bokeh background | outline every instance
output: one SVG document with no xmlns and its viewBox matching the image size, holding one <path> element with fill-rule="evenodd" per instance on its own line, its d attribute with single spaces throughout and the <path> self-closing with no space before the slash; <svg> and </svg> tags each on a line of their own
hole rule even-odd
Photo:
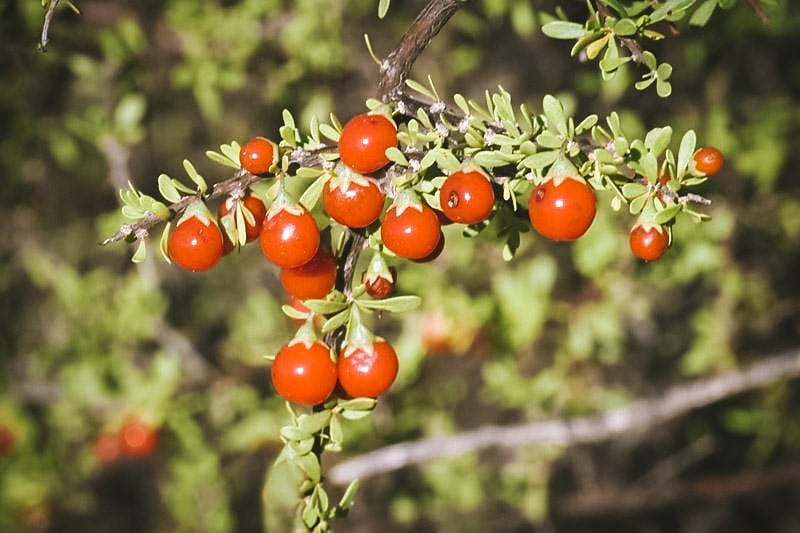
<svg viewBox="0 0 800 533">
<path fill-rule="evenodd" d="M 393 46 L 424 2 L 394 2 L 386 19 L 378 21 L 375 1 L 306 0 L 128 1 L 77 0 L 81 15 L 60 8 L 51 26 L 48 52 L 36 50 L 44 11 L 39 0 L 1 0 L 0 16 L 0 422 L 13 437 L 0 457 L 0 530 L 73 532 L 288 531 L 294 498 L 292 472 L 269 468 L 281 447 L 277 432 L 289 416 L 269 385 L 268 359 L 296 328 L 279 310 L 285 299 L 275 271 L 252 246 L 225 258 L 212 272 L 193 274 L 168 265 L 154 252 L 146 263 L 132 265 L 127 244 L 97 245 L 121 224 L 117 191 L 129 182 L 154 196 L 159 173 L 182 177 L 181 161 L 188 157 L 211 183 L 228 175 L 204 156 L 206 150 L 259 134 L 275 138 L 285 107 L 303 124 L 333 112 L 342 119 L 360 111 L 374 91 L 378 71 L 363 42 L 366 33 L 379 57 Z M 678 222 L 673 245 L 661 262 L 641 265 L 628 252 L 629 215 L 613 212 L 602 195 L 597 221 L 576 244 L 555 244 L 527 232 L 516 259 L 507 264 L 490 238 L 466 239 L 450 226 L 444 255 L 431 264 L 401 266 L 400 291 L 423 296 L 421 309 L 400 317 L 383 317 L 373 326 L 398 346 L 402 375 L 371 418 L 347 425 L 345 451 L 327 464 L 393 443 L 450 434 L 482 426 L 594 414 L 641 397 L 656 397 L 672 385 L 739 368 L 800 347 L 800 4 L 765 1 L 770 22 L 763 24 L 743 0 L 715 13 L 706 29 L 680 26 L 653 50 L 674 65 L 672 97 L 631 89 L 634 71 L 602 84 L 596 65 L 569 56 L 570 44 L 546 39 L 539 30 L 543 14 L 554 12 L 553 1 L 475 0 L 461 9 L 415 65 L 415 79 L 431 77 L 442 95 L 477 97 L 499 85 L 536 109 L 547 92 L 562 96 L 579 115 L 619 111 L 631 135 L 666 123 L 724 151 L 727 166 L 699 191 L 713 201 L 709 223 Z M 365 479 L 351 516 L 336 526 L 340 531 L 554 531 L 729 532 L 800 531 L 800 388 L 790 380 L 738 395 L 648 431 L 582 447 L 525 446 L 442 459 Z M 101 464 L 93 451 L 98 437 L 133 416 L 143 417 L 160 427 L 157 449 L 147 457 Z M 567 14 L 585 16 L 584 2 L 564 1 Z"/>
</svg>

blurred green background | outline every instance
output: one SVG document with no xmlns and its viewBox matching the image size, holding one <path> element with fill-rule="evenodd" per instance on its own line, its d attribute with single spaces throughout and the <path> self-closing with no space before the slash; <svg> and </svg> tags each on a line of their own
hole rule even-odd
<svg viewBox="0 0 800 533">
<path fill-rule="evenodd" d="M 80 16 L 61 8 L 54 19 L 47 53 L 36 51 L 44 9 L 36 0 L 2 0 L 0 4 L 0 202 L 0 422 L 14 434 L 14 447 L 0 459 L 0 531 L 178 531 L 287 531 L 294 496 L 291 473 L 267 470 L 280 449 L 278 430 L 289 417 L 269 385 L 267 356 L 290 338 L 295 327 L 279 311 L 284 299 L 276 274 L 255 247 L 227 257 L 209 273 L 191 274 L 165 264 L 156 253 L 142 265 L 131 265 L 128 245 L 97 246 L 121 224 L 116 191 L 129 181 L 153 195 L 160 172 L 182 176 L 181 161 L 188 157 L 210 182 L 227 177 L 203 152 L 256 135 L 276 137 L 282 109 L 291 109 L 301 125 L 335 112 L 341 119 L 360 111 L 373 93 L 378 72 L 363 43 L 367 32 L 379 57 L 396 42 L 424 2 L 395 2 L 385 20 L 376 18 L 376 1 L 359 0 L 79 1 Z M 675 67 L 671 99 L 629 89 L 633 73 L 602 85 L 595 65 L 569 57 L 570 43 L 548 40 L 539 31 L 540 13 L 553 13 L 554 1 L 486 0 L 467 3 L 417 62 L 414 78 L 432 77 L 443 96 L 457 92 L 476 98 L 499 84 L 535 109 L 545 93 L 558 93 L 581 115 L 619 110 L 631 135 L 660 124 L 697 131 L 700 142 L 719 147 L 727 155 L 726 168 L 703 186 L 713 220 L 699 226 L 685 219 L 674 227 L 675 243 L 661 262 L 644 265 L 632 259 L 626 243 L 631 218 L 612 211 L 603 195 L 597 220 L 586 236 L 573 245 L 552 243 L 527 232 L 516 260 L 505 264 L 491 239 L 469 240 L 447 227 L 447 250 L 434 263 L 401 267 L 400 290 L 424 296 L 421 310 L 374 324 L 400 351 L 402 375 L 371 418 L 347 426 L 345 457 L 400 441 L 453 433 L 481 426 L 596 413 L 694 378 L 740 367 L 800 345 L 800 56 L 800 5 L 787 1 L 768 8 L 770 22 L 764 26 L 742 0 L 732 9 L 717 12 L 706 29 L 683 27 L 653 49 Z M 594 446 L 525 448 L 475 453 L 365 479 L 350 517 L 336 526 L 340 531 L 800 531 L 800 387 L 785 382 L 717 403 L 657 429 Z M 160 425 L 158 449 L 147 458 L 100 465 L 92 452 L 95 440 L 134 414 Z M 661 482 L 664 489 L 642 503 L 622 497 Z M 598 507 L 585 503 L 597 492 L 619 496 Z M 583 2 L 563 2 L 566 12 L 583 17 Z"/>
</svg>

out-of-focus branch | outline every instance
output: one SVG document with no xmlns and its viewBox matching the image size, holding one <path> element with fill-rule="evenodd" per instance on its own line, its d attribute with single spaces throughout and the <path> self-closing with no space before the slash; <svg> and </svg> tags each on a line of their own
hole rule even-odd
<svg viewBox="0 0 800 533">
<path fill-rule="evenodd" d="M 195 385 L 207 381 L 211 372 L 210 366 L 205 359 L 188 338 L 174 328 L 162 318 L 158 323 L 154 332 L 156 340 L 167 350 L 175 354 L 179 361 L 182 369 L 183 381 L 187 386 Z M 108 134 L 97 140 L 97 148 L 104 157 L 108 166 L 108 181 L 115 190 L 126 187 L 131 178 L 129 165 L 130 159 L 130 148 Z M 145 262 L 137 265 L 142 278 L 151 286 L 157 286 L 159 282 L 157 271 L 153 268 L 152 258 L 148 258 Z"/>
<path fill-rule="evenodd" d="M 494 447 L 507 448 L 539 444 L 572 445 L 604 441 L 621 434 L 645 430 L 678 418 L 693 410 L 707 406 L 728 397 L 780 380 L 800 377 L 800 348 L 790 352 L 761 361 L 746 369 L 733 371 L 673 387 L 658 397 L 638 400 L 626 406 L 592 416 L 573 419 L 554 419 L 509 426 L 492 425 L 446 437 L 438 437 L 388 446 L 353 458 L 334 466 L 329 473 L 328 479 L 337 484 L 346 483 L 353 479 L 371 476 L 426 462 L 437 458 L 458 456 L 465 453 Z"/>
<path fill-rule="evenodd" d="M 723 501 L 755 493 L 762 493 L 768 490 L 800 483 L 800 464 L 778 466 L 762 471 L 748 471 L 681 482 L 676 481 L 656 488 L 642 484 L 626 487 L 600 487 L 580 492 L 561 498 L 554 498 L 553 506 L 557 514 L 574 518 L 586 518 L 639 512 L 661 508 L 681 502 L 704 502 Z"/>
<path fill-rule="evenodd" d="M 767 24 L 769 21 L 769 19 L 760 0 L 748 0 L 749 5 L 759 19 L 763 24 Z"/>
</svg>

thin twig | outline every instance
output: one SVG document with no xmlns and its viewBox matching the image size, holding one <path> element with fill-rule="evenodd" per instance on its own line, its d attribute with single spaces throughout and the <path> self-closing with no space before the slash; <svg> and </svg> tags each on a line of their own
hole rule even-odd
<svg viewBox="0 0 800 533">
<path fill-rule="evenodd" d="M 636 401 L 626 406 L 592 416 L 568 420 L 554 419 L 509 426 L 490 425 L 454 435 L 397 444 L 358 456 L 334 466 L 330 471 L 328 479 L 337 484 L 347 483 L 352 479 L 371 476 L 392 471 L 443 457 L 450 457 L 494 447 L 511 448 L 526 445 L 543 444 L 572 445 L 604 441 L 624 433 L 643 431 L 677 418 L 689 412 L 743 392 L 761 387 L 775 381 L 800 377 L 800 348 L 790 352 L 761 361 L 744 370 L 734 371 L 673 387 L 660 396 Z"/>
<path fill-rule="evenodd" d="M 766 24 L 770 21 L 766 13 L 760 0 L 748 0 L 749 5 L 759 19 L 763 24 Z"/>
<path fill-rule="evenodd" d="M 42 31 L 38 47 L 42 52 L 46 51 L 49 40 L 49 32 L 50 24 L 60 0 L 51 0 L 45 13 Z"/>
</svg>

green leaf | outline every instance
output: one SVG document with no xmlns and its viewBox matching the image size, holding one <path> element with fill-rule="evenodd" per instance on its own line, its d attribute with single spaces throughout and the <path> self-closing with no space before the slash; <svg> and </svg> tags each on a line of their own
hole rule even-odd
<svg viewBox="0 0 800 533">
<path fill-rule="evenodd" d="M 345 400 L 340 400 L 337 405 L 340 408 L 344 410 L 355 411 L 371 411 L 377 404 L 377 402 L 374 398 L 362 397 Z"/>
<path fill-rule="evenodd" d="M 531 155 L 522 160 L 521 164 L 525 167 L 534 170 L 538 170 L 540 171 L 555 162 L 559 155 L 559 150 L 547 150 L 540 152 Z"/>
<path fill-rule="evenodd" d="M 659 77 L 656 81 L 656 91 L 659 97 L 665 98 L 670 96 L 672 89 L 671 83 Z"/>
<path fill-rule="evenodd" d="M 682 138 L 679 148 L 676 171 L 676 176 L 680 179 L 685 173 L 692 158 L 695 151 L 696 143 L 696 133 L 692 130 L 688 130 Z"/>
<path fill-rule="evenodd" d="M 607 33 L 600 38 L 596 40 L 589 44 L 586 48 L 586 55 L 588 59 L 593 60 L 599 55 L 609 42 L 611 35 Z"/>
<path fill-rule="evenodd" d="M 354 479 L 348 486 L 341 498 L 338 505 L 341 509 L 349 509 L 352 505 L 355 499 L 357 493 L 360 486 L 360 482 L 358 479 Z"/>
<path fill-rule="evenodd" d="M 334 301 L 318 299 L 304 300 L 305 305 L 314 312 L 325 315 L 339 312 L 349 307 L 349 303 L 342 301 Z"/>
<path fill-rule="evenodd" d="M 632 20 L 628 18 L 623 18 L 615 24 L 613 29 L 616 34 L 622 36 L 629 36 L 633 35 L 638 32 L 638 27 L 636 23 Z"/>
<path fill-rule="evenodd" d="M 493 168 L 507 165 L 513 162 L 513 160 L 509 158 L 509 156 L 497 150 L 476 152 L 473 157 L 474 162 L 484 168 Z"/>
<path fill-rule="evenodd" d="M 378 15 L 379 19 L 383 19 L 387 13 L 390 6 L 390 0 L 379 0 L 378 9 Z"/>
<path fill-rule="evenodd" d="M 350 307 L 341 311 L 335 314 L 326 321 L 323 325 L 321 329 L 322 333 L 328 333 L 337 329 L 345 324 L 349 320 L 350 314 Z"/>
<path fill-rule="evenodd" d="M 300 441 L 308 438 L 313 436 L 310 432 L 304 431 L 296 426 L 288 425 L 282 427 L 280 431 L 280 435 L 284 438 L 289 441 Z"/>
<path fill-rule="evenodd" d="M 307 317 L 307 313 L 297 309 L 291 305 L 285 304 L 281 308 L 283 313 L 288 317 L 297 320 L 305 320 Z"/>
<path fill-rule="evenodd" d="M 159 191 L 164 198 L 171 203 L 175 203 L 180 201 L 182 197 L 173 183 L 173 180 L 168 175 L 161 173 L 158 178 L 158 185 Z"/>
<path fill-rule="evenodd" d="M 689 20 L 689 24 L 695 26 L 705 26 L 711 17 L 717 5 L 717 0 L 705 0 L 693 13 Z"/>
<path fill-rule="evenodd" d="M 236 169 L 240 168 L 240 164 L 231 160 L 226 156 L 218 152 L 212 150 L 208 150 L 204 153 L 210 160 L 221 165 Z"/>
<path fill-rule="evenodd" d="M 676 204 L 667 207 L 661 211 L 657 212 L 654 218 L 654 222 L 657 224 L 664 224 L 672 220 L 680 211 L 682 207 L 680 204 Z"/>
<path fill-rule="evenodd" d="M 628 199 L 632 199 L 641 196 L 647 192 L 647 187 L 639 183 L 626 183 L 621 188 L 623 196 Z"/>
<path fill-rule="evenodd" d="M 318 509 L 309 501 L 304 507 L 301 516 L 302 520 L 308 531 L 311 531 L 314 526 L 316 525 L 320 518 Z"/>
<path fill-rule="evenodd" d="M 307 454 L 297 458 L 297 464 L 314 483 L 319 483 L 321 476 L 321 470 L 319 461 L 316 455 L 312 453 Z"/>
<path fill-rule="evenodd" d="M 398 164 L 402 166 L 409 166 L 409 163 L 403 152 L 396 147 L 391 147 L 386 150 L 386 155 L 391 162 Z"/>
<path fill-rule="evenodd" d="M 147 253 L 146 239 L 138 239 L 137 244 L 136 250 L 131 259 L 133 263 L 141 263 L 145 261 Z"/>
<path fill-rule="evenodd" d="M 309 434 L 313 434 L 317 433 L 329 425 L 331 417 L 331 410 L 323 410 L 312 414 L 304 414 L 299 416 L 297 422 L 297 426 L 300 430 Z"/>
<path fill-rule="evenodd" d="M 288 444 L 294 457 L 301 456 L 305 455 L 309 453 L 313 450 L 315 440 L 312 436 L 304 439 L 298 440 L 290 440 Z"/>
<path fill-rule="evenodd" d="M 604 72 L 609 73 L 616 71 L 619 67 L 631 61 L 631 57 L 627 56 L 618 57 L 606 57 L 599 62 L 599 66 Z"/>
<path fill-rule="evenodd" d="M 203 194 L 208 190 L 207 184 L 205 180 L 197 171 L 193 165 L 188 159 L 183 159 L 183 166 L 187 174 L 191 180 L 197 187 L 198 192 Z"/>
<path fill-rule="evenodd" d="M 544 148 L 553 149 L 560 149 L 564 142 L 560 137 L 548 131 L 540 133 L 536 138 L 536 142 Z"/>
<path fill-rule="evenodd" d="M 324 173 L 322 169 L 311 167 L 299 167 L 295 172 L 295 176 L 299 178 L 315 178 L 320 176 Z"/>
<path fill-rule="evenodd" d="M 403 295 L 394 297 L 376 300 L 357 300 L 358 306 L 369 309 L 385 311 L 397 313 L 401 312 L 405 312 L 418 308 L 421 302 L 421 297 L 414 295 Z"/>
<path fill-rule="evenodd" d="M 437 101 L 438 99 L 436 95 L 429 89 L 427 87 L 412 79 L 407 79 L 405 83 L 410 89 L 431 99 L 432 100 Z"/>
<path fill-rule="evenodd" d="M 644 142 L 645 146 L 656 156 L 660 156 L 669 145 L 672 134 L 672 128 L 668 126 L 667 127 L 655 128 L 649 131 L 646 136 Z"/>
<path fill-rule="evenodd" d="M 629 204 L 629 211 L 632 215 L 636 215 L 640 213 L 643 209 L 646 202 L 649 196 L 643 194 L 633 199 Z"/>
<path fill-rule="evenodd" d="M 327 180 L 327 175 L 321 175 L 304 191 L 299 200 L 299 203 L 308 210 L 311 211 L 317 203 Z"/>
<path fill-rule="evenodd" d="M 338 142 L 340 134 L 340 132 L 332 126 L 326 123 L 319 124 L 319 130 L 322 135 L 328 139 L 334 142 Z"/>
<path fill-rule="evenodd" d="M 357 420 L 362 419 L 370 415 L 371 411 L 344 410 L 342 413 L 342 417 L 349 420 Z"/>
<path fill-rule="evenodd" d="M 330 418 L 329 429 L 329 435 L 332 442 L 337 444 L 341 444 L 344 439 L 344 434 L 340 417 L 335 414 Z"/>
<path fill-rule="evenodd" d="M 542 26 L 542 32 L 549 37 L 557 39 L 563 39 L 567 40 L 572 39 L 578 39 L 584 36 L 586 30 L 583 25 L 575 22 L 555 20 L 557 21 L 552 21 Z"/>
<path fill-rule="evenodd" d="M 457 93 L 452 97 L 456 105 L 461 111 L 465 115 L 470 115 L 470 108 L 468 103 L 466 99 L 463 95 Z"/>
<path fill-rule="evenodd" d="M 555 128 L 560 135 L 567 135 L 567 120 L 563 105 L 558 99 L 551 95 L 545 95 L 543 99 L 543 110 L 546 117 L 551 128 Z"/>
<path fill-rule="evenodd" d="M 435 153 L 436 161 L 439 168 L 443 170 L 454 171 L 461 167 L 458 159 L 451 151 L 444 148 L 436 148 Z"/>
<path fill-rule="evenodd" d="M 239 159 L 239 154 L 241 150 L 241 147 L 237 141 L 233 141 L 229 144 L 224 144 L 220 146 L 220 152 L 231 161 L 235 165 L 234 168 L 240 168 Z"/>
</svg>

